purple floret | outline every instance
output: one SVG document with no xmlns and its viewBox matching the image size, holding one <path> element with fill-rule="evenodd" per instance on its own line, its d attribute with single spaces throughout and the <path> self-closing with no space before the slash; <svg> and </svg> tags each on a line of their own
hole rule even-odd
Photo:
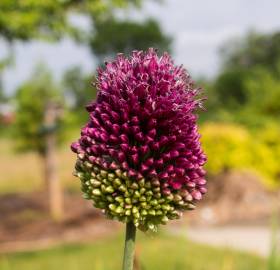
<svg viewBox="0 0 280 270">
<path fill-rule="evenodd" d="M 98 91 L 97 100 L 88 105 L 87 109 L 90 115 L 90 120 L 82 130 L 80 140 L 72 144 L 72 149 L 76 154 L 84 155 L 86 160 L 105 169 L 120 169 L 127 172 L 129 177 L 138 180 L 143 178 L 151 181 L 158 180 L 163 194 L 171 193 L 176 190 L 186 191 L 188 196 L 192 196 L 192 200 L 200 200 L 206 191 L 205 171 L 202 167 L 206 161 L 206 157 L 201 148 L 196 120 L 197 121 L 196 109 L 201 107 L 201 100 L 198 96 L 200 92 L 195 86 L 190 76 L 182 66 L 175 66 L 167 53 L 159 57 L 155 50 L 151 49 L 147 52 L 134 51 L 131 57 L 127 58 L 119 54 L 115 61 L 107 63 L 105 68 L 98 70 L 97 82 L 96 86 Z"/>
</svg>

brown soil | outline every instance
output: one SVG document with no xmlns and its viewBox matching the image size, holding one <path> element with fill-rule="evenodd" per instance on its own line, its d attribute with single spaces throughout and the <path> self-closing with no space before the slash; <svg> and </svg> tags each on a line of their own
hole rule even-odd
<svg viewBox="0 0 280 270">
<path fill-rule="evenodd" d="M 64 208 L 65 213 L 63 218 L 60 222 L 56 222 L 51 219 L 48 214 L 46 200 L 46 196 L 41 193 L 33 193 L 31 194 L 15 194 L 5 195 L 0 197 L 0 248 L 1 252 L 6 252 L 10 251 L 43 248 L 52 244 L 64 242 L 86 241 L 102 237 L 113 232 L 118 228 L 118 224 L 104 219 L 101 211 L 93 208 L 90 203 L 81 198 L 80 194 L 65 194 Z"/>
<path fill-rule="evenodd" d="M 270 191 L 266 190 L 257 177 L 247 172 L 230 172 L 218 176 L 208 181 L 208 192 L 201 204 L 198 205 L 197 211 L 194 211 L 189 217 L 190 222 L 194 224 L 198 224 L 202 225 L 206 224 L 213 225 L 226 225 L 230 224 L 249 225 L 268 225 L 270 222 L 272 213 L 277 206 L 279 212 L 279 200 L 277 200 L 277 194 Z"/>
<path fill-rule="evenodd" d="M 64 204 L 65 214 L 62 222 L 55 222 L 49 217 L 47 209 L 47 199 L 44 193 L 38 193 L 13 194 L 0 196 L 0 251 L 3 252 L 29 250 L 47 247 L 54 244 L 61 243 L 77 242 L 93 240 L 115 232 L 120 227 L 119 223 L 110 221 L 104 218 L 100 210 L 94 209 L 89 201 L 84 200 L 80 194 L 66 193 L 64 197 Z M 192 225 L 228 225 L 233 224 L 250 225 L 269 224 L 271 214 L 277 200 L 275 194 L 265 190 L 263 186 L 257 178 L 247 173 L 230 173 L 211 179 L 208 184 L 209 190 L 204 200 L 200 203 L 195 211 L 186 213 L 184 218 L 171 224 L 181 224 L 187 221 Z"/>
</svg>

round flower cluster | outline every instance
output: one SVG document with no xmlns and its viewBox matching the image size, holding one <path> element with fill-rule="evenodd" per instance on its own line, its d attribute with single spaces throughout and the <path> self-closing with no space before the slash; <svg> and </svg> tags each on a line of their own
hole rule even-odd
<svg viewBox="0 0 280 270">
<path fill-rule="evenodd" d="M 85 198 L 93 201 L 95 207 L 102 209 L 109 218 L 116 219 L 123 222 L 132 222 L 141 230 L 155 230 L 158 224 L 164 224 L 169 220 L 179 218 L 183 210 L 191 210 L 195 208 L 195 202 L 201 199 L 206 190 L 205 172 L 202 167 L 207 160 L 201 148 L 199 140 L 200 136 L 197 129 L 195 110 L 201 106 L 201 101 L 198 97 L 199 89 L 194 88 L 193 82 L 184 68 L 175 66 L 167 53 L 159 57 L 155 51 L 151 49 L 147 52 L 136 51 L 128 58 L 119 54 L 115 61 L 106 64 L 105 69 L 99 69 L 96 86 L 98 91 L 97 100 L 86 107 L 90 115 L 89 122 L 82 129 L 80 139 L 71 146 L 72 150 L 77 154 L 75 173 L 81 180 L 82 188 Z"/>
</svg>

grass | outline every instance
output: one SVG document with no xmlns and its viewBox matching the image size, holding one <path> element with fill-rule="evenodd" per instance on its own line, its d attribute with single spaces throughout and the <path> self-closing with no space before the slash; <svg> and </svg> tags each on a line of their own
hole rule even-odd
<svg viewBox="0 0 280 270">
<path fill-rule="evenodd" d="M 258 270 L 265 269 L 266 262 L 259 257 L 245 253 L 224 249 L 214 248 L 192 243 L 182 238 L 166 235 L 155 236 L 153 238 L 138 234 L 137 245 L 137 251 L 142 270 Z M 0 256 L 0 270 L 58 270 L 62 269 L 73 270 L 116 270 L 121 268 L 123 245 L 123 238 L 119 236 L 90 244 L 62 246 L 47 250 L 35 252 L 29 252 L 5 255 Z"/>
<path fill-rule="evenodd" d="M 29 192 L 38 190 L 44 186 L 43 178 L 43 165 L 38 155 L 34 152 L 22 153 L 15 152 L 13 147 L 12 140 L 1 138 L 0 141 L 0 147 L 1 151 L 0 156 L 0 194 L 15 193 Z M 65 188 L 73 190 L 79 190 L 80 186 L 76 178 L 72 174 L 74 167 L 76 157 L 71 151 L 69 146 L 70 142 L 60 147 L 57 152 L 58 168 L 58 174 Z"/>
</svg>

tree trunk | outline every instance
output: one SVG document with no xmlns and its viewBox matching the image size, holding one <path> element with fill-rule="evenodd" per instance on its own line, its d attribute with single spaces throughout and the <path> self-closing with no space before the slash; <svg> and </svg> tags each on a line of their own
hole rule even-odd
<svg viewBox="0 0 280 270">
<path fill-rule="evenodd" d="M 56 135 L 54 129 L 56 122 L 56 113 L 54 104 L 49 104 L 46 109 L 45 114 L 45 118 L 44 125 L 46 130 L 45 137 L 45 148 L 44 157 L 45 179 L 45 183 L 47 192 L 49 209 L 50 214 L 53 219 L 57 221 L 61 220 L 63 216 L 63 197 L 62 190 L 59 179 L 57 171 L 57 162 L 55 150 L 56 148 Z"/>
</svg>

